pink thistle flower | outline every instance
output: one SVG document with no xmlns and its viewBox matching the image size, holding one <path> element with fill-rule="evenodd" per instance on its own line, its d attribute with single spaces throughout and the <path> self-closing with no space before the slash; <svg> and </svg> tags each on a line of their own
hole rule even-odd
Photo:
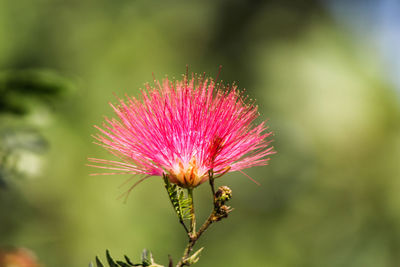
<svg viewBox="0 0 400 267">
<path fill-rule="evenodd" d="M 146 90 L 141 90 L 141 101 L 133 97 L 126 96 L 126 100 L 118 99 L 118 105 L 110 104 L 119 119 L 106 118 L 102 128 L 94 126 L 101 132 L 93 137 L 105 148 L 119 159 L 119 161 L 92 158 L 88 160 L 97 164 L 89 166 L 118 171 L 113 173 L 100 173 L 104 174 L 140 174 L 144 176 L 139 182 L 151 176 L 166 176 L 173 183 L 186 188 L 193 188 L 208 180 L 210 170 L 216 178 L 228 172 L 238 171 L 255 166 L 266 165 L 269 159 L 268 155 L 275 153 L 267 139 L 272 133 L 267 131 L 266 122 L 256 125 L 254 121 L 259 115 L 253 102 L 245 104 L 246 100 L 238 90 L 236 85 L 222 89 L 211 79 L 200 78 L 196 76 L 189 80 L 186 74 L 182 81 L 171 81 L 167 78 L 163 80 L 162 84 L 155 82 L 156 89 L 146 84 Z"/>
</svg>

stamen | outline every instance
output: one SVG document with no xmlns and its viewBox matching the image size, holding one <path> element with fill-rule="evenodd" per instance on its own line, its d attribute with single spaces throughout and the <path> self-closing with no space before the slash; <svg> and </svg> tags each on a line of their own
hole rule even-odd
<svg viewBox="0 0 400 267">
<path fill-rule="evenodd" d="M 240 172 L 244 175 L 249 179 L 259 186 L 262 185 L 260 183 L 245 173 L 241 170 L 238 171 Z"/>
</svg>

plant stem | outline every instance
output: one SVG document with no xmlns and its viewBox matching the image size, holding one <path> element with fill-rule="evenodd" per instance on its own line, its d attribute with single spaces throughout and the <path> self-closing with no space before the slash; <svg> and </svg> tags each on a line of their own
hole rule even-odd
<svg viewBox="0 0 400 267">
<path fill-rule="evenodd" d="M 214 221 L 215 215 L 215 211 L 213 211 L 209 217 L 205 222 L 200 228 L 198 232 L 193 236 L 189 238 L 189 242 L 186 248 L 185 249 L 183 257 L 181 259 L 176 266 L 177 267 L 181 267 L 187 265 L 185 262 L 193 248 L 195 244 L 203 233 L 208 229 L 208 228 L 215 220 Z"/>
<path fill-rule="evenodd" d="M 189 231 L 189 230 L 181 217 L 179 217 L 179 221 L 184 228 L 187 234 L 191 233 Z"/>
<path fill-rule="evenodd" d="M 213 171 L 211 169 L 208 174 L 209 174 L 209 182 L 211 189 L 213 202 L 214 208 L 214 211 L 217 207 L 215 196 L 215 192 L 214 179 Z"/>
<path fill-rule="evenodd" d="M 233 210 L 229 209 L 231 208 L 224 205 L 220 202 L 218 202 L 215 194 L 214 179 L 213 172 L 209 170 L 209 181 L 211 189 L 213 196 L 213 209 L 210 215 L 196 233 L 196 223 L 194 206 L 193 201 L 193 189 L 191 188 L 188 189 L 188 197 L 190 201 L 191 205 L 191 225 L 190 230 L 188 234 L 189 238 L 189 242 L 187 246 L 184 251 L 184 253 L 182 257 L 176 266 L 177 267 L 188 266 L 192 264 L 192 262 L 189 262 L 196 259 L 190 259 L 189 256 L 195 244 L 200 237 L 208 228 L 211 224 L 220 220 L 227 217 L 229 212 Z M 192 255 L 192 257 L 199 257 L 194 255 L 198 253 L 197 252 Z"/>
<path fill-rule="evenodd" d="M 195 215 L 193 200 L 193 189 L 188 189 L 188 197 L 191 202 L 191 226 L 189 234 L 189 242 L 184 252 L 183 256 L 176 266 L 177 267 L 181 267 L 187 265 L 186 261 L 190 254 L 195 244 L 200 237 L 216 219 L 216 214 L 218 209 L 215 197 L 215 191 L 213 173 L 212 171 L 209 171 L 209 181 L 211 188 L 214 208 L 208 218 L 200 228 L 196 234 L 195 226 L 196 228 Z"/>
<path fill-rule="evenodd" d="M 196 234 L 196 221 L 194 204 L 193 197 L 193 188 L 188 188 L 188 196 L 190 203 L 190 225 L 189 238 L 192 239 Z"/>
</svg>

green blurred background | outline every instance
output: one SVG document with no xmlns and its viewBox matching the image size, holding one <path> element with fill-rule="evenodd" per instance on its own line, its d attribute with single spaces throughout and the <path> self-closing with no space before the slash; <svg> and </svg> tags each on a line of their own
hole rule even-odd
<svg viewBox="0 0 400 267">
<path fill-rule="evenodd" d="M 143 247 L 151 249 L 157 262 L 165 264 L 170 253 L 176 261 L 182 254 L 187 239 L 172 210 L 161 179 L 153 177 L 134 189 L 126 204 L 116 198 L 130 186 L 119 187 L 129 176 L 88 176 L 95 170 L 85 166 L 87 157 L 113 158 L 92 142 L 93 124 L 101 124 L 104 115 L 113 116 L 108 102 L 116 102 L 113 93 L 137 96 L 144 83 L 152 81 L 152 72 L 159 80 L 165 76 L 180 78 L 188 64 L 191 71 L 216 76 L 219 64 L 224 66 L 220 78 L 229 83 L 236 81 L 259 105 L 262 120 L 267 120 L 274 135 L 274 145 L 278 153 L 272 156 L 269 166 L 250 169 L 247 173 L 262 183 L 259 187 L 240 174 L 229 174 L 218 180 L 216 184 L 231 186 L 234 196 L 230 204 L 236 209 L 229 218 L 211 227 L 196 247 L 207 246 L 197 266 L 357 266 L 361 267 L 400 266 L 400 150 L 399 99 L 396 68 L 386 63 L 399 59 L 397 45 L 391 50 L 379 45 L 386 24 L 368 24 L 368 14 L 381 4 L 394 1 L 355 1 L 353 5 L 344 1 L 154 1 L 0 0 L 0 247 L 25 247 L 33 251 L 44 266 L 87 266 L 96 254 L 102 256 L 107 248 L 116 259 L 126 254 L 137 260 Z M 201 186 L 195 191 L 200 219 L 205 219 L 210 209 L 209 187 Z M 389 21 L 389 27 L 399 22 Z M 383 19 L 390 15 L 379 13 Z"/>
</svg>

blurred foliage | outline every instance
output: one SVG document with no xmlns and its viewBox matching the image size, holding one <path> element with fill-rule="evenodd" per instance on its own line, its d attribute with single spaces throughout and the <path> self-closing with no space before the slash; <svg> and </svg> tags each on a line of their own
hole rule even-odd
<svg viewBox="0 0 400 267">
<path fill-rule="evenodd" d="M 15 71 L 7 71 L 0 74 L 0 94 L 2 97 L 0 100 L 0 113 L 9 112 L 18 115 L 24 115 L 29 112 L 29 108 L 33 99 L 41 101 L 47 104 L 55 103 L 63 95 L 67 92 L 70 86 L 67 80 L 63 79 L 59 76 L 49 71 L 25 70 L 17 70 Z"/>
<path fill-rule="evenodd" d="M 17 177 L 24 176 L 24 174 L 28 174 L 35 175 L 38 170 L 40 163 L 37 155 L 43 153 L 43 151 L 47 149 L 48 144 L 41 134 L 33 129 L 14 129 L 7 128 L 3 129 L 0 129 L 0 153 L 1 157 L 0 164 L 0 187 L 6 185 L 6 181 L 12 177 Z"/>
<path fill-rule="evenodd" d="M 0 246 L 28 247 L 34 251 L 45 266 L 86 266 L 92 256 L 103 252 L 106 247 L 117 254 L 149 247 L 160 258 L 181 255 L 186 240 L 165 192 L 162 179 L 152 178 L 133 189 L 126 205 L 116 199 L 123 189 L 117 186 L 129 177 L 117 176 L 89 177 L 90 169 L 85 166 L 87 156 L 113 158 L 91 143 L 92 125 L 101 123 L 103 115 L 109 116 L 113 113 L 107 102 L 116 102 L 113 93 L 119 96 L 126 94 L 137 96 L 144 82 L 152 81 L 152 71 L 159 80 L 166 74 L 177 77 L 185 72 L 186 63 L 193 72 L 216 74 L 220 63 L 224 66 L 220 77 L 227 82 L 237 81 L 240 88 L 246 87 L 250 97 L 257 99 L 262 120 L 269 119 L 268 124 L 275 133 L 274 144 L 278 153 L 271 158 L 270 166 L 249 169 L 246 173 L 260 181 L 263 186 L 257 187 L 240 174 L 229 174 L 220 179 L 236 193 L 232 203 L 236 210 L 229 219 L 211 227 L 198 245 L 205 246 L 199 266 L 327 266 L 377 267 L 397 266 L 400 259 L 400 164 L 400 120 L 399 100 L 380 67 L 380 62 L 367 42 L 361 42 L 335 22 L 322 1 L 158 1 L 105 1 L 2 0 L 0 6 L 0 76 L 1 137 L 1 150 L 9 143 L 17 144 L 18 151 L 34 150 L 34 154 L 43 150 L 37 147 L 42 144 L 47 153 L 42 158 L 49 164 L 44 164 L 37 179 L 14 179 L 8 190 L 0 190 Z M 210 208 L 208 187 L 200 186 L 196 193 L 200 220 L 207 215 Z M 64 96 L 69 82 L 59 77 L 72 77 L 76 89 Z M 39 164 L 24 159 L 32 164 L 22 164 L 30 170 Z"/>
<path fill-rule="evenodd" d="M 40 171 L 41 159 L 39 155 L 48 149 L 48 143 L 35 125 L 24 120 L 28 115 L 33 114 L 43 106 L 55 106 L 72 87 L 68 81 L 50 71 L 38 70 L 11 70 L 0 73 L 0 138 L 0 187 L 6 186 L 6 181 L 12 177 L 33 176 L 38 175 Z M 38 119 L 40 124 L 46 120 L 41 113 Z"/>
</svg>

